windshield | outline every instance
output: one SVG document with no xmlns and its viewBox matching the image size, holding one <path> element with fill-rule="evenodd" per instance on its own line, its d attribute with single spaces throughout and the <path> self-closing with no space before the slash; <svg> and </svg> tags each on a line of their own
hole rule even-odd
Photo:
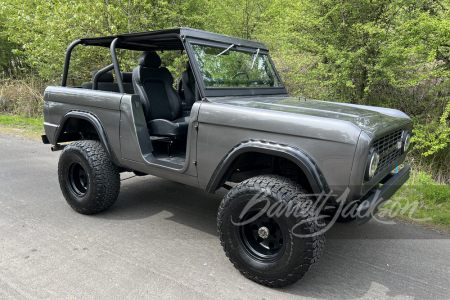
<svg viewBox="0 0 450 300">
<path fill-rule="evenodd" d="M 231 45 L 226 49 L 212 47 L 199 45 L 192 45 L 199 68 L 206 87 L 232 87 L 236 88 L 255 87 L 283 87 L 276 74 L 267 54 L 260 54 L 259 49 L 255 49 L 255 53 L 241 52 L 235 51 Z"/>
</svg>

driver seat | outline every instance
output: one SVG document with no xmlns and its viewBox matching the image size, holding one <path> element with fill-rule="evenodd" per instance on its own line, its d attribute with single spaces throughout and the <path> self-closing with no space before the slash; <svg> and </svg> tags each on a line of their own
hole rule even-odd
<svg viewBox="0 0 450 300">
<path fill-rule="evenodd" d="M 134 69 L 132 77 L 134 89 L 140 97 L 143 109 L 150 135 L 155 136 L 171 137 L 186 136 L 188 131 L 189 117 L 182 117 L 182 106 L 180 97 L 173 87 L 173 78 L 170 72 L 165 67 L 161 68 L 161 60 L 158 54 L 153 51 L 146 51 L 139 58 L 138 66 Z"/>
</svg>

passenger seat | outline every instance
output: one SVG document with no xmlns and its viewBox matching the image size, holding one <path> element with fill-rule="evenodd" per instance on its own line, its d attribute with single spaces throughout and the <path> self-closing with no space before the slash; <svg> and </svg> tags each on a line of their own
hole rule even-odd
<svg viewBox="0 0 450 300">
<path fill-rule="evenodd" d="M 139 58 L 139 66 L 134 69 L 132 78 L 135 91 L 140 97 L 148 127 L 152 136 L 176 137 L 181 136 L 186 136 L 188 131 L 189 117 L 183 117 L 182 106 L 181 100 L 178 94 L 173 87 L 173 77 L 167 68 L 161 68 L 161 60 L 158 54 L 153 51 L 146 51 Z"/>
</svg>

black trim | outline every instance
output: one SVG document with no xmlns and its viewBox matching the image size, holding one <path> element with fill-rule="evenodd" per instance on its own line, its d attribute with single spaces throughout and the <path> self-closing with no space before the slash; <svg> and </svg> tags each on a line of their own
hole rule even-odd
<svg viewBox="0 0 450 300">
<path fill-rule="evenodd" d="M 116 50 L 116 46 L 119 42 L 120 41 L 119 38 L 117 38 L 113 40 L 110 47 L 111 56 L 113 63 L 117 81 L 119 89 L 119 92 L 123 94 L 124 92 L 123 82 L 120 70 L 119 64 L 117 58 L 115 48 Z"/>
<path fill-rule="evenodd" d="M 82 42 L 79 38 L 78 40 L 73 41 L 68 47 L 66 51 L 65 61 L 64 66 L 63 75 L 61 85 L 63 87 L 65 87 L 67 82 L 68 73 L 71 55 L 73 48 Z"/>
<path fill-rule="evenodd" d="M 192 44 L 204 46 L 217 48 L 226 49 L 233 43 L 222 41 L 216 41 L 218 40 L 212 41 L 202 39 L 187 37 L 186 40 L 190 43 Z M 232 49 L 235 51 L 249 53 L 254 55 L 257 48 L 258 47 L 253 47 L 243 46 L 240 44 L 233 44 L 235 45 Z M 264 49 L 260 49 L 260 54 L 268 55 L 269 51 L 265 48 Z"/>
<path fill-rule="evenodd" d="M 406 156 L 407 153 L 405 153 L 401 155 L 396 160 L 375 176 L 370 179 L 372 180 L 363 183 L 362 188 L 361 195 L 364 195 L 368 192 L 380 182 L 387 175 L 394 169 L 401 164 L 405 160 Z"/>
<path fill-rule="evenodd" d="M 319 194 L 323 192 L 329 193 L 330 189 L 321 171 L 318 166 L 310 156 L 297 147 L 270 141 L 262 140 L 247 140 L 235 145 L 221 161 L 214 172 L 207 186 L 206 191 L 213 194 L 218 188 L 223 177 L 234 160 L 240 155 L 247 152 L 256 152 L 275 155 L 291 160 L 296 163 L 305 174 L 314 193 Z"/>
<path fill-rule="evenodd" d="M 361 203 L 357 209 L 357 216 L 356 218 L 358 226 L 364 224 L 370 220 L 373 216 L 400 188 L 409 178 L 411 167 L 407 163 L 399 173 L 395 174 L 390 173 L 386 177 L 381 180 L 381 182 L 385 182 L 380 189 L 375 189 L 369 197 Z"/>
<path fill-rule="evenodd" d="M 252 52 L 256 49 L 261 49 L 261 54 L 268 54 L 268 49 L 263 43 L 229 36 L 228 36 L 185 27 L 168 29 L 100 37 L 78 39 L 72 42 L 67 49 L 64 67 L 63 77 L 61 86 L 66 86 L 71 54 L 72 50 L 76 45 L 108 47 L 109 46 L 120 93 L 124 93 L 123 81 L 120 75 L 120 68 L 115 49 L 142 50 L 140 51 L 157 50 L 186 50 L 187 55 L 191 64 L 196 81 L 196 83 L 199 87 L 199 93 L 202 98 L 209 96 L 240 96 L 263 95 L 274 95 L 287 94 L 286 87 L 274 88 L 227 88 L 223 89 L 219 88 L 212 90 L 205 91 L 205 87 L 195 59 L 192 53 L 191 47 L 186 45 L 186 40 L 189 39 L 205 45 L 226 45 L 235 44 L 238 51 Z M 273 66 L 274 71 L 280 82 L 282 83 L 280 76 L 269 55 L 269 59 Z"/>
<path fill-rule="evenodd" d="M 267 87 L 263 88 L 208 88 L 204 90 L 205 97 L 214 97 L 237 96 L 250 96 L 271 95 L 275 95 L 279 96 L 288 94 L 287 90 L 283 87 L 278 88 Z"/>
<path fill-rule="evenodd" d="M 205 96 L 204 92 L 205 88 L 205 85 L 198 66 L 197 61 L 195 58 L 194 51 L 193 51 L 191 43 L 184 39 L 183 42 L 184 47 L 194 76 L 195 80 L 196 86 L 198 88 L 198 92 L 202 98 L 206 97 Z M 197 102 L 197 95 L 195 95 L 195 99 Z"/>
<path fill-rule="evenodd" d="M 194 51 L 191 44 L 195 44 L 207 46 L 212 46 L 227 49 L 230 45 L 222 41 L 209 42 L 192 38 L 186 38 L 185 49 L 191 65 L 195 79 L 200 88 L 201 93 L 203 98 L 204 97 L 242 96 L 265 95 L 275 95 L 288 94 L 283 82 L 267 50 L 259 52 L 263 54 L 267 55 L 274 71 L 280 83 L 283 84 L 283 87 L 269 87 L 251 88 L 247 87 L 239 88 L 230 88 L 206 87 L 197 62 L 195 58 Z M 253 53 L 255 48 L 237 46 L 233 49 L 239 51 Z"/>
<path fill-rule="evenodd" d="M 61 120 L 60 125 L 57 130 L 55 134 L 55 146 L 59 142 L 58 138 L 64 134 L 62 131 L 68 119 L 73 118 L 83 119 L 89 122 L 93 125 L 96 130 L 100 140 L 110 160 L 118 166 L 121 167 L 121 164 L 110 145 L 109 140 L 99 120 L 96 116 L 89 112 L 79 111 L 69 111 Z"/>
<path fill-rule="evenodd" d="M 401 153 L 399 157 L 393 162 L 382 170 L 377 173 L 368 181 L 365 180 L 364 175 L 362 179 L 363 180 L 361 188 L 361 192 L 360 196 L 364 195 L 370 191 L 390 173 L 394 169 L 405 161 L 406 156 L 408 152 Z M 412 130 L 411 124 L 407 126 L 403 125 L 402 126 L 388 131 L 388 132 L 382 134 L 373 138 L 370 143 L 370 147 L 372 147 L 374 142 L 381 138 L 382 138 L 398 130 L 409 131 L 411 134 Z M 364 173 L 365 175 L 366 170 L 365 168 Z M 367 165 L 366 166 L 367 169 Z"/>
<path fill-rule="evenodd" d="M 45 144 L 50 144 L 50 142 L 47 136 L 46 135 L 42 135 L 41 138 L 42 138 L 42 142 Z"/>
<path fill-rule="evenodd" d="M 103 68 L 96 73 L 93 78 L 93 82 L 92 87 L 93 90 L 97 90 L 98 88 L 98 82 L 100 77 L 104 74 L 108 72 L 113 69 L 114 69 L 114 64 L 111 64 Z"/>
<path fill-rule="evenodd" d="M 156 50 L 160 49 L 169 50 L 181 50 L 181 44 L 175 36 L 189 37 L 212 41 L 220 41 L 224 43 L 246 46 L 252 48 L 268 49 L 263 43 L 225 35 L 205 31 L 186 27 L 177 27 L 179 28 L 166 29 L 142 32 L 130 33 L 107 36 L 87 38 L 80 39 L 84 46 L 95 46 L 110 47 L 110 45 L 115 38 L 120 38 L 123 42 L 119 47 L 123 49 L 140 50 Z M 162 43 L 166 46 L 161 46 Z"/>
</svg>

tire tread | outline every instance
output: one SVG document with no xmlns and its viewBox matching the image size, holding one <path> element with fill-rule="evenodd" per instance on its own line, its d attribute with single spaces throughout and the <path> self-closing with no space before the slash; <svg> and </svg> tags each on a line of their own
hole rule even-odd
<svg viewBox="0 0 450 300">
<path fill-rule="evenodd" d="M 247 278 L 265 286 L 272 287 L 284 287 L 293 284 L 303 277 L 318 261 L 323 252 L 325 243 L 325 235 L 321 234 L 310 237 L 307 243 L 308 249 L 304 254 L 304 256 L 298 259 L 297 263 L 292 272 L 288 273 L 284 278 L 269 280 L 251 275 L 235 262 L 230 254 L 230 249 L 227 248 L 222 231 L 223 219 L 226 209 L 235 198 L 241 195 L 251 192 L 259 193 L 262 189 L 273 197 L 281 201 L 287 206 L 290 201 L 295 205 L 305 205 L 307 191 L 302 188 L 299 184 L 285 177 L 274 175 L 263 175 L 248 179 L 240 183 L 230 190 L 220 204 L 217 219 L 219 238 L 226 255 L 237 270 Z M 317 232 L 319 229 L 316 223 L 313 221 L 307 223 L 307 227 L 311 233 Z M 310 209 L 307 213 L 307 219 L 314 217 L 314 210 Z M 293 244 L 293 238 L 290 243 Z"/>
</svg>

